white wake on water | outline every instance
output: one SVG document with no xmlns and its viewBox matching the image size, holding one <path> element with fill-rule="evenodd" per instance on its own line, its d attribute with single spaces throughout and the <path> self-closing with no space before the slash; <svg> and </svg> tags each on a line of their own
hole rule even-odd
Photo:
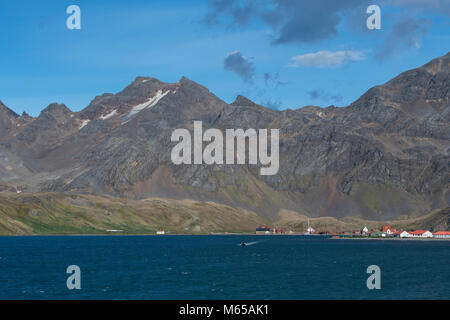
<svg viewBox="0 0 450 320">
<path fill-rule="evenodd" d="M 252 242 L 245 242 L 245 246 L 248 246 L 256 244 L 261 242 L 263 241 L 254 241 Z M 237 246 L 242 246 L 242 243 L 238 243 L 240 244 L 237 244 Z"/>
</svg>

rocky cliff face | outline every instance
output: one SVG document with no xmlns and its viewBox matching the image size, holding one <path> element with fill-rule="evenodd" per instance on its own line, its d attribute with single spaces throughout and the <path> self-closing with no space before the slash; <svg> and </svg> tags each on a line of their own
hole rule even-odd
<svg viewBox="0 0 450 320">
<path fill-rule="evenodd" d="M 0 103 L 0 182 L 4 185 L 23 185 L 30 191 L 51 191 L 104 194 L 140 199 L 156 196 L 180 199 L 206 200 L 254 210 L 266 218 L 275 219 L 280 209 L 294 210 L 307 216 L 359 216 L 370 219 L 387 219 L 404 215 L 420 215 L 435 209 L 449 206 L 450 101 L 450 53 L 419 68 L 405 72 L 383 85 L 372 88 L 348 107 L 306 107 L 294 110 L 275 111 L 256 104 L 241 95 L 231 104 L 226 104 L 202 86 L 186 78 L 172 84 L 164 83 L 152 78 L 140 77 L 119 93 L 98 95 L 82 112 L 71 112 L 65 105 L 51 104 L 35 120 L 25 115 L 20 117 Z M 275 128 L 280 130 L 280 169 L 276 176 L 259 176 L 259 165 L 173 165 L 170 159 L 171 148 L 175 145 L 169 140 L 175 128 L 193 129 L 193 120 L 202 120 L 204 129 L 251 128 Z"/>
<path fill-rule="evenodd" d="M 0 101 L 0 140 L 2 136 L 3 137 L 8 136 L 10 132 L 14 129 L 16 120 L 20 117 L 17 114 L 7 107 Z"/>
</svg>

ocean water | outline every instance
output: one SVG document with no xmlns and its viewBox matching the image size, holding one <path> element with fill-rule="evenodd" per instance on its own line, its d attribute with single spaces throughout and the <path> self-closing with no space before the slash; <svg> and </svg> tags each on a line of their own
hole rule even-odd
<svg viewBox="0 0 450 320">
<path fill-rule="evenodd" d="M 339 240 L 313 237 L 289 236 L 72 236 L 65 237 L 54 236 L 50 237 L 0 237 L 0 299 L 450 299 L 450 241 L 348 240 Z M 68 290 L 65 283 L 70 275 L 65 272 L 69 265 L 78 265 L 81 270 L 81 290 Z M 381 269 L 381 290 L 367 290 L 366 281 L 369 276 L 366 272 L 369 265 L 378 265 Z M 243 241 L 252 244 L 245 247 L 238 246 Z"/>
</svg>

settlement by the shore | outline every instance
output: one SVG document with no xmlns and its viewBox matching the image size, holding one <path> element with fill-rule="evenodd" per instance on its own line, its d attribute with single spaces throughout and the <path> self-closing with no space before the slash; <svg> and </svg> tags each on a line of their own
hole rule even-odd
<svg viewBox="0 0 450 320">
<path fill-rule="evenodd" d="M 305 234 L 316 235 L 330 235 L 339 238 L 345 237 L 346 238 L 361 238 L 365 237 L 370 238 L 425 238 L 446 239 L 450 239 L 450 231 L 442 231 L 432 232 L 428 230 L 397 230 L 388 225 L 384 225 L 379 229 L 368 230 L 367 226 L 364 226 L 361 230 L 355 231 L 345 231 L 338 233 L 333 233 L 326 231 L 317 231 L 311 226 L 309 226 Z M 255 232 L 258 235 L 269 235 L 292 234 L 296 234 L 291 231 L 286 232 L 284 229 L 274 228 L 264 225 L 257 228 Z"/>
</svg>

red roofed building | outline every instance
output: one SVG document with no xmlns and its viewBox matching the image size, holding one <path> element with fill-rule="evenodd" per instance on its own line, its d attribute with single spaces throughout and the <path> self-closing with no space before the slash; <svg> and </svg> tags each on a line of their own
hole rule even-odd
<svg viewBox="0 0 450 320">
<path fill-rule="evenodd" d="M 388 235 L 392 235 L 397 231 L 394 229 L 390 226 L 382 226 L 381 232 L 386 234 Z"/>
<path fill-rule="evenodd" d="M 397 231 L 392 234 L 394 237 L 398 237 L 402 238 L 410 236 L 409 235 L 409 233 L 405 231 Z"/>
<path fill-rule="evenodd" d="M 279 228 L 270 228 L 270 233 L 273 234 L 283 234 L 285 233 L 283 229 Z"/>
<path fill-rule="evenodd" d="M 450 232 L 448 231 L 441 231 L 433 233 L 433 238 L 446 238 L 450 239 Z"/>
<path fill-rule="evenodd" d="M 409 232 L 409 237 L 429 238 L 433 237 L 433 235 L 430 231 L 426 230 L 414 230 L 416 231 Z"/>
<path fill-rule="evenodd" d="M 270 228 L 268 226 L 264 225 L 261 226 L 257 228 L 256 229 L 256 234 L 259 235 L 263 235 L 270 234 Z"/>
</svg>

